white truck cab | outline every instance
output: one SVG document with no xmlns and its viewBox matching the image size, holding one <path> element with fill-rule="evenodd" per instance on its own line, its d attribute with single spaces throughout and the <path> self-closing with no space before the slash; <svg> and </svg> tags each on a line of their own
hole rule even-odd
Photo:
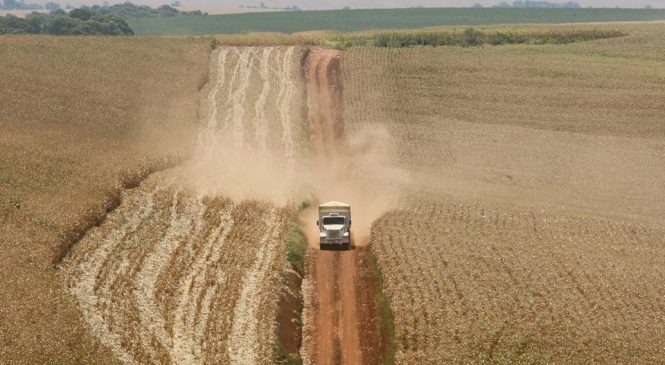
<svg viewBox="0 0 665 365">
<path fill-rule="evenodd" d="M 319 205 L 319 219 L 317 222 L 320 234 L 320 249 L 331 248 L 336 248 L 349 249 L 351 242 L 351 220 L 350 205 L 339 201 L 332 201 Z"/>
</svg>

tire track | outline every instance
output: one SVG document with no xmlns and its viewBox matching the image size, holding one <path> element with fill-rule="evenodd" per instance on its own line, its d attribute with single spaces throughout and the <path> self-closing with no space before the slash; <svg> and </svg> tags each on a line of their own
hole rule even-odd
<svg viewBox="0 0 665 365">
<path fill-rule="evenodd" d="M 230 214 L 233 206 L 226 201 L 225 209 L 223 208 L 219 217 L 219 221 L 215 226 L 201 253 L 194 259 L 193 268 L 182 282 L 178 292 L 182 294 L 174 315 L 173 333 L 180 335 L 175 335 L 174 346 L 174 352 L 178 363 L 198 364 L 202 358 L 202 351 L 200 344 L 203 340 L 203 326 L 208 320 L 209 295 L 199 308 L 196 304 L 198 298 L 205 294 L 204 280 L 205 276 L 203 271 L 219 260 L 219 256 L 224 252 L 226 241 L 226 236 L 233 225 Z M 214 282 L 224 282 L 224 272 L 219 271 Z"/>
<path fill-rule="evenodd" d="M 161 314 L 154 300 L 158 275 L 163 270 L 163 266 L 168 263 L 168 259 L 181 238 L 188 233 L 188 224 L 193 211 L 189 210 L 179 214 L 178 210 L 179 196 L 179 191 L 175 190 L 172 197 L 172 205 L 166 209 L 171 217 L 163 237 L 143 259 L 135 279 L 136 285 L 133 291 L 133 302 L 138 308 L 138 316 L 141 322 L 141 331 L 139 336 L 144 348 L 151 349 L 151 341 L 157 340 L 163 348 L 169 348 L 169 335 L 165 332 L 166 320 Z M 156 361 L 157 356 L 153 353 Z"/>
<path fill-rule="evenodd" d="M 274 210 L 269 213 L 266 223 L 266 232 L 259 244 L 260 248 L 251 270 L 245 274 L 242 289 L 234 313 L 234 319 L 228 344 L 228 350 L 232 363 L 252 365 L 256 363 L 260 344 L 265 338 L 261 338 L 257 332 L 258 320 L 258 312 L 261 299 L 261 292 L 269 267 L 272 263 L 277 252 L 278 243 L 272 240 L 275 231 L 279 226 L 283 226 L 284 222 L 279 222 Z"/>
<path fill-rule="evenodd" d="M 225 49 L 218 51 L 217 59 L 211 72 L 215 77 L 215 82 L 207 96 L 209 114 L 205 128 L 201 131 L 200 135 L 209 135 L 217 127 L 218 121 L 218 115 L 219 111 L 218 107 L 217 98 L 220 90 L 222 90 L 225 82 L 226 74 L 225 70 L 227 58 L 230 51 L 231 50 Z"/>
<path fill-rule="evenodd" d="M 117 358 L 128 364 L 135 364 L 133 357 L 122 345 L 122 336 L 118 333 L 111 331 L 107 325 L 104 314 L 109 298 L 103 295 L 98 295 L 99 277 L 103 266 L 117 242 L 122 240 L 132 232 L 136 231 L 143 220 L 152 213 L 154 206 L 152 202 L 152 197 L 156 192 L 148 192 L 123 198 L 128 200 L 127 204 L 121 206 L 118 211 L 130 205 L 135 205 L 140 208 L 126 212 L 126 218 L 116 214 L 112 214 L 108 217 L 107 222 L 116 226 L 116 230 L 109 230 L 102 227 L 92 230 L 86 235 L 88 239 L 79 243 L 74 253 L 67 260 L 79 262 L 78 266 L 72 267 L 70 277 L 75 277 L 77 281 L 70 283 L 70 291 L 78 300 L 84 316 L 96 336 L 111 349 Z M 92 240 L 99 243 L 93 246 Z"/>
<path fill-rule="evenodd" d="M 243 117 L 245 113 L 245 100 L 250 78 L 252 74 L 256 51 L 255 48 L 249 48 L 240 52 L 240 56 L 234 76 L 235 79 L 236 72 L 240 71 L 240 80 L 238 86 L 232 86 L 229 91 L 230 92 L 229 101 L 231 105 L 231 111 L 226 119 L 231 119 L 232 125 L 227 124 L 224 128 L 232 128 L 232 139 L 236 151 L 241 150 L 245 142 Z"/>
<path fill-rule="evenodd" d="M 284 53 L 281 63 L 281 69 L 279 73 L 281 78 L 280 83 L 280 90 L 278 96 L 278 102 L 280 118 L 282 130 L 282 142 L 288 170 L 293 171 L 295 164 L 295 152 L 292 127 L 293 124 L 291 116 L 292 112 L 291 106 L 291 102 L 295 94 L 294 89 L 295 89 L 292 72 L 292 61 L 295 48 L 290 46 Z"/>
<path fill-rule="evenodd" d="M 262 53 L 262 57 L 260 62 L 259 71 L 263 86 L 255 105 L 256 122 L 256 131 L 255 142 L 258 147 L 259 155 L 265 158 L 268 140 L 268 121 L 266 115 L 266 104 L 267 98 L 271 90 L 269 62 L 274 49 L 273 47 L 263 49 Z"/>
</svg>

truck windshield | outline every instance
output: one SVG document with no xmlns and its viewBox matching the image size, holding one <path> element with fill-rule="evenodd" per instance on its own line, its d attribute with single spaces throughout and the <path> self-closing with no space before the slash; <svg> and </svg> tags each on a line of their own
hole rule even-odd
<svg viewBox="0 0 665 365">
<path fill-rule="evenodd" d="M 345 218 L 343 217 L 324 217 L 323 220 L 323 225 L 344 225 L 345 221 Z"/>
</svg>

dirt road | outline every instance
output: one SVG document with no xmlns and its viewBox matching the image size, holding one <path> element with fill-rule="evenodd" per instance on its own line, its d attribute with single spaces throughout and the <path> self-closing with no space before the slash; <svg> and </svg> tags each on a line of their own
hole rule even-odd
<svg viewBox="0 0 665 365">
<path fill-rule="evenodd" d="M 316 246 L 308 255 L 308 273 L 313 283 L 312 293 L 309 293 L 312 318 L 309 319 L 314 328 L 309 344 L 304 344 L 311 356 L 311 362 L 319 365 L 332 364 L 372 364 L 381 362 L 379 339 L 375 318 L 376 311 L 374 279 L 365 262 L 365 251 L 358 249 L 347 251 L 320 251 Z M 340 52 L 333 50 L 313 48 L 308 55 L 305 66 L 308 100 L 308 116 L 310 128 L 310 139 L 318 166 L 326 166 L 317 170 L 318 175 L 338 180 L 345 173 L 343 169 L 345 156 L 341 153 L 344 136 L 344 123 L 342 115 L 342 87 L 339 76 Z"/>
<path fill-rule="evenodd" d="M 317 326 L 317 338 L 318 350 L 316 358 L 317 364 L 360 363 L 361 357 L 358 334 L 356 306 L 356 299 L 354 295 L 353 280 L 356 268 L 354 264 L 352 253 L 318 251 L 316 255 L 316 262 L 314 274 L 317 280 L 316 291 L 318 301 Z"/>
</svg>

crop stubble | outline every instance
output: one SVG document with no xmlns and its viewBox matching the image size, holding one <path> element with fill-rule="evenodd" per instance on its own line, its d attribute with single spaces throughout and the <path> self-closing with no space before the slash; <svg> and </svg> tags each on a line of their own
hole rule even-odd
<svg viewBox="0 0 665 365">
<path fill-rule="evenodd" d="M 664 117 L 662 73 L 652 73 L 664 66 L 662 32 L 654 25 L 633 26 L 631 37 L 565 46 L 525 46 L 391 50 L 364 48 L 348 50 L 343 60 L 345 124 L 352 132 L 377 122 L 386 126 L 396 142 L 393 160 L 411 174 L 411 183 L 401 208 L 383 216 L 372 226 L 371 245 L 382 271 L 384 287 L 395 315 L 396 363 L 412 364 L 505 363 L 663 363 L 665 327 L 664 245 L 665 154 L 662 123 Z"/>
<path fill-rule="evenodd" d="M 195 133 L 198 88 L 207 72 L 207 44 L 204 40 L 141 38 L 15 36 L 3 36 L 0 46 L 0 88 L 4 91 L 0 103 L 0 246 L 2 253 L 0 266 L 0 363 L 23 364 L 48 363 L 81 363 L 114 364 L 119 363 L 89 332 L 69 294 L 65 292 L 53 264 L 59 259 L 82 229 L 95 224 L 118 201 L 120 189 L 138 182 L 152 166 L 144 161 L 152 156 L 176 153 L 191 146 Z"/>
<path fill-rule="evenodd" d="M 389 214 L 375 225 L 373 246 L 385 275 L 384 281 L 396 315 L 398 359 L 408 363 L 426 359 L 460 361 L 515 359 L 581 363 L 637 360 L 645 364 L 662 362 L 663 314 L 662 230 L 648 226 L 662 223 L 663 182 L 662 98 L 662 29 L 644 25 L 629 38 L 569 46 L 387 50 L 355 49 L 344 56 L 345 120 L 350 131 L 376 121 L 387 126 L 396 140 L 396 160 L 420 182 L 405 209 Z M 115 251 L 145 257 L 148 263 L 170 254 L 179 258 L 141 273 L 130 261 L 112 262 L 124 275 L 95 278 L 103 283 L 82 305 L 104 303 L 102 333 L 109 333 L 108 345 L 120 332 L 137 341 L 120 342 L 119 351 L 137 359 L 172 358 L 177 362 L 197 354 L 180 350 L 196 345 L 199 328 L 176 318 L 185 318 L 189 289 L 174 285 L 190 281 L 195 272 L 175 273 L 179 267 L 197 267 L 207 257 L 199 254 L 209 238 L 229 237 L 232 228 L 210 229 L 236 212 L 252 223 L 275 212 L 278 217 L 289 213 L 257 202 L 236 204 L 222 198 L 203 198 L 197 193 L 164 182 L 172 173 L 152 177 L 145 186 L 126 193 L 126 200 L 139 205 L 130 212 L 121 207 L 109 220 L 118 222 L 117 231 L 103 225 L 90 234 L 117 235 L 128 230 L 127 238 L 146 237 L 147 247 L 129 247 L 114 239 Z M 14 293 L 0 313 L 4 326 L 25 322 L 29 329 L 5 328 L 0 334 L 3 347 L 0 359 L 60 359 L 64 362 L 91 358 L 78 353 L 58 354 L 62 348 L 73 348 L 72 339 L 83 338 L 86 354 L 94 345 L 67 317 L 71 311 L 58 294 L 44 298 L 54 310 L 18 311 L 18 298 L 36 296 L 18 288 L 36 282 L 55 282 L 41 274 L 18 278 L 9 271 L 23 272 L 27 266 L 49 267 L 51 251 L 43 255 L 24 249 L 10 257 L 26 256 L 23 266 L 3 265 L 3 283 Z M 86 109 L 85 98 L 70 98 L 77 102 L 65 109 L 56 101 L 28 113 L 30 106 L 16 103 L 3 109 L 3 131 L 18 131 L 17 120 L 54 120 L 53 115 L 82 115 L 83 129 L 21 126 L 36 133 L 28 141 L 70 140 L 80 134 L 78 142 L 108 140 L 107 149 L 118 149 L 116 122 L 122 117 L 75 111 Z M 18 217 L 8 204 L 32 206 L 45 212 L 60 212 L 44 203 L 53 189 L 40 198 L 2 196 L 7 242 L 51 242 L 59 223 L 44 220 L 45 213 Z M 271 87 L 250 80 L 264 79 L 262 70 L 249 75 L 247 93 L 234 95 L 235 100 L 255 103 L 231 115 L 260 120 L 280 113 L 261 113 L 257 103 L 279 83 L 271 76 Z M 211 353 L 244 355 L 243 350 L 218 343 L 205 346 Z M 5 184 L 31 183 L 22 187 L 40 190 L 49 183 L 38 178 L 6 180 Z M 66 334 L 59 339 L 43 323 L 55 313 Z M 266 132 L 261 125 L 244 124 L 243 137 L 254 134 L 260 145 Z M 60 173 L 63 163 L 83 177 L 76 162 L 68 166 L 66 158 L 46 167 L 49 176 Z M 157 321 L 146 325 L 122 323 L 139 313 Z M 261 70 L 266 52 L 255 50 L 256 56 L 244 61 Z M 252 332 L 252 323 L 231 325 L 240 334 Z M 178 239 L 177 231 L 193 232 L 198 242 Z M 110 120 L 101 133 L 95 132 L 97 116 Z M 246 273 L 266 272 L 264 265 L 244 266 Z M 104 297 L 107 286 L 120 291 L 116 299 Z M 63 186 L 76 187 L 70 177 L 57 175 Z M 174 247 L 159 245 L 170 231 Z M 56 197 L 54 204 L 71 206 L 67 197 Z M 159 297 L 135 298 L 139 292 L 154 292 Z M 7 86 L 9 92 L 29 94 L 30 90 Z M 179 344 L 169 351 L 162 349 L 163 341 Z M 193 311 L 203 313 L 206 302 L 203 298 Z M 262 305 L 248 304 L 249 312 L 261 312 Z M 148 217 L 160 217 L 163 231 Z M 271 254 L 254 251 L 257 256 L 267 261 Z M 228 327 L 211 329 L 215 334 L 229 332 Z M 94 247 L 89 257 L 106 254 Z M 31 100 L 14 94 L 7 100 Z M 113 361 L 97 348 L 101 360 Z M 129 110 L 135 104 L 120 97 Z M 247 274 L 250 283 L 261 275 Z M 437 320 L 422 321 L 422 313 Z M 94 74 L 80 82 L 93 83 Z M 52 293 L 51 287 L 33 291 Z M 58 147 L 58 154 L 72 156 Z M 73 290 L 83 284 L 70 282 Z M 56 86 L 63 80 L 49 79 Z M 167 283 L 169 275 L 179 279 Z M 185 217 L 170 216 L 181 211 Z M 104 184 L 90 185 L 91 191 Z M 224 275 L 222 270 L 208 275 Z"/>
<path fill-rule="evenodd" d="M 217 159 L 231 163 L 222 167 L 232 174 L 248 177 L 247 169 L 261 169 L 253 164 L 252 157 L 275 160 L 275 155 L 283 156 L 279 166 L 292 166 L 297 154 L 300 114 L 286 113 L 295 107 L 299 91 L 294 80 L 298 79 L 299 50 L 293 47 L 281 48 L 220 48 L 211 54 L 210 81 L 204 91 L 200 112 L 201 129 L 191 162 L 181 167 L 153 174 L 140 187 L 123 192 L 123 202 L 100 227 L 92 230 L 77 245 L 64 264 L 69 291 L 73 294 L 94 334 L 124 363 L 170 363 L 193 364 L 202 363 L 267 364 L 273 361 L 276 338 L 277 305 L 282 288 L 281 276 L 287 266 L 284 256 L 284 239 L 295 211 L 289 206 L 279 207 L 270 202 L 252 199 L 252 192 L 240 191 L 232 200 L 223 196 L 229 172 L 217 171 Z M 243 151 L 258 146 L 253 156 L 246 160 Z"/>
<path fill-rule="evenodd" d="M 390 297 L 396 325 L 397 362 L 402 363 L 475 363 L 483 361 L 505 363 L 606 363 L 619 362 L 660 363 L 665 355 L 662 343 L 665 324 L 661 315 L 665 309 L 664 264 L 662 252 L 663 231 L 600 219 L 558 216 L 465 203 L 454 203 L 449 199 L 428 199 L 386 216 L 375 224 L 372 231 L 372 245 L 383 271 L 385 291 Z"/>
</svg>

